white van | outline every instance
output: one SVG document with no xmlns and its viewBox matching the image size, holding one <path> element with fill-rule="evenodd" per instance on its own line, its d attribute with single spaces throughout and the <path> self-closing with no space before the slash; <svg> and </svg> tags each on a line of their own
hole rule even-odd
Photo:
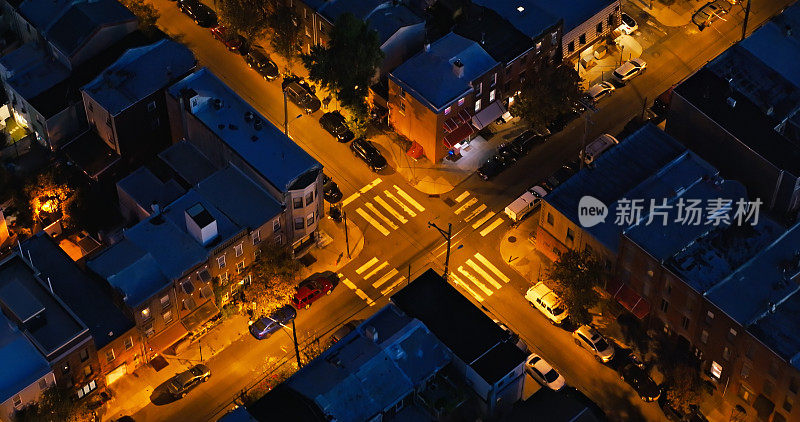
<svg viewBox="0 0 800 422">
<path fill-rule="evenodd" d="M 568 314 L 562 301 L 553 291 L 542 282 L 539 282 L 527 290 L 525 297 L 530 303 L 534 307 L 547 317 L 552 323 L 561 324 L 567 318 Z"/>
<path fill-rule="evenodd" d="M 594 160 L 611 147 L 619 143 L 617 139 L 611 135 L 607 134 L 603 134 L 586 146 L 585 151 L 581 151 L 579 157 L 583 160 L 586 165 L 591 164 Z"/>
<path fill-rule="evenodd" d="M 541 198 L 530 191 L 527 191 L 506 207 L 504 211 L 513 222 L 519 222 L 522 218 L 539 205 Z"/>
</svg>

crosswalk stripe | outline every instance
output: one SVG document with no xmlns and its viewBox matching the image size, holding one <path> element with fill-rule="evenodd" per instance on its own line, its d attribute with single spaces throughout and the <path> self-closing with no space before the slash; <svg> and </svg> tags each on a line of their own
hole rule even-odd
<svg viewBox="0 0 800 422">
<path fill-rule="evenodd" d="M 403 282 L 403 281 L 407 279 L 403 276 L 400 276 L 400 278 L 396 280 L 396 281 L 386 288 L 380 291 L 381 295 L 385 295 L 389 292 L 393 290 L 396 286 Z"/>
<path fill-rule="evenodd" d="M 480 233 L 481 236 L 484 237 L 488 234 L 503 222 L 502 218 L 498 217 L 495 221 L 493 221 L 490 225 L 483 229 Z"/>
<path fill-rule="evenodd" d="M 482 225 L 487 221 L 492 218 L 495 214 L 495 212 L 494 211 L 490 211 L 478 220 L 472 225 L 473 229 L 476 229 Z"/>
<path fill-rule="evenodd" d="M 379 261 L 378 257 L 373 257 L 371 260 L 364 264 L 356 270 L 356 273 L 360 275 L 361 274 L 367 269 Z"/>
<path fill-rule="evenodd" d="M 502 288 L 502 285 L 495 281 L 493 277 L 492 277 L 482 268 L 475 263 L 472 259 L 468 259 L 465 263 L 472 268 L 492 285 L 496 289 Z"/>
<path fill-rule="evenodd" d="M 507 283 L 511 280 L 502 273 L 502 272 L 480 253 L 476 253 L 474 257 L 482 263 L 499 278 L 504 282 Z"/>
<path fill-rule="evenodd" d="M 463 266 L 459 266 L 458 271 L 462 274 L 468 279 L 476 286 L 484 292 L 487 296 L 491 296 L 493 293 L 493 291 L 485 286 L 484 284 L 479 281 L 471 274 L 464 269 Z"/>
<path fill-rule="evenodd" d="M 353 283 L 348 279 L 344 278 L 342 281 L 343 285 L 344 284 L 349 288 L 353 290 L 357 296 L 358 296 L 363 300 L 367 301 L 372 307 L 369 297 L 360 289 Z"/>
<path fill-rule="evenodd" d="M 482 297 L 474 291 L 465 283 L 459 279 L 457 275 L 453 274 L 450 274 L 450 275 L 457 285 L 461 286 L 463 288 L 468 291 L 468 293 L 472 295 L 478 302 L 480 302 L 484 301 L 483 297 Z"/>
<path fill-rule="evenodd" d="M 379 287 L 387 281 L 393 277 L 398 274 L 398 270 L 393 268 L 391 271 L 384 275 L 375 282 L 372 285 L 372 287 L 377 289 Z"/>
<path fill-rule="evenodd" d="M 372 203 L 368 202 L 365 203 L 365 204 L 367 208 L 371 211 L 387 224 L 390 227 L 394 230 L 398 229 L 398 226 L 391 220 L 378 211 L 378 210 Z"/>
<path fill-rule="evenodd" d="M 390 232 L 382 225 L 368 214 L 359 207 L 356 211 L 360 215 L 383 234 L 384 236 L 388 236 Z"/>
<path fill-rule="evenodd" d="M 359 197 L 360 197 L 361 194 L 357 192 L 355 193 L 354 193 L 344 200 L 341 205 L 343 207 L 347 205 Z"/>
<path fill-rule="evenodd" d="M 388 198 L 392 199 L 395 203 L 396 203 L 408 214 L 412 217 L 416 217 L 417 214 L 411 209 L 401 201 L 393 194 L 388 190 L 385 190 L 384 192 Z"/>
<path fill-rule="evenodd" d="M 396 185 L 393 185 L 394 187 L 397 191 L 400 196 L 401 196 L 420 212 L 426 211 L 425 210 L 425 208 L 421 205 L 409 195 Z"/>
<path fill-rule="evenodd" d="M 401 214 L 389 206 L 389 204 L 384 201 L 381 197 L 377 196 L 373 199 L 397 219 L 403 224 L 405 224 L 408 220 Z"/>
<path fill-rule="evenodd" d="M 487 207 L 485 204 L 481 204 L 481 205 L 470 213 L 464 220 L 465 222 L 469 222 L 479 214 L 484 211 Z"/>
<path fill-rule="evenodd" d="M 455 199 L 456 201 L 456 202 L 460 203 L 470 195 L 469 191 L 465 191 Z"/>
<path fill-rule="evenodd" d="M 472 198 L 457 209 L 453 212 L 457 215 L 459 214 L 474 204 L 478 201 L 477 198 L 472 197 L 474 198 Z"/>
<path fill-rule="evenodd" d="M 360 189 L 359 191 L 362 195 L 368 191 L 382 182 L 382 178 L 376 178 L 371 182 Z"/>
<path fill-rule="evenodd" d="M 375 268 L 367 274 L 363 276 L 363 279 L 366 280 L 377 273 L 379 271 L 388 266 L 388 261 L 384 261 L 384 262 Z"/>
</svg>

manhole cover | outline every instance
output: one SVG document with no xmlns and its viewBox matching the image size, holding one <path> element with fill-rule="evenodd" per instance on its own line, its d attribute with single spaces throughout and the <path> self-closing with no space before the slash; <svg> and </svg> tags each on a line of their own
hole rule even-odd
<svg viewBox="0 0 800 422">
<path fill-rule="evenodd" d="M 509 236 L 508 239 L 509 242 L 512 243 L 516 242 L 516 240 L 517 240 L 515 236 Z"/>
</svg>

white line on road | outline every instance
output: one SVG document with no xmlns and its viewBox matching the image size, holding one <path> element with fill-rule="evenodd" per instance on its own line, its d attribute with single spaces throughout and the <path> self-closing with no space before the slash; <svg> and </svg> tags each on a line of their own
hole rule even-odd
<svg viewBox="0 0 800 422">
<path fill-rule="evenodd" d="M 495 212 L 493 211 L 489 211 L 489 212 L 478 220 L 472 225 L 473 229 L 476 229 L 482 225 L 487 221 L 492 218 L 495 214 Z"/>
<path fill-rule="evenodd" d="M 490 296 L 493 294 L 492 290 L 488 288 L 483 284 L 479 281 L 471 274 L 464 269 L 463 266 L 459 266 L 458 271 L 464 275 L 468 279 L 479 288 L 488 296 Z"/>
<path fill-rule="evenodd" d="M 384 261 L 384 262 L 375 268 L 370 272 L 362 277 L 366 280 L 377 273 L 379 271 L 388 266 L 388 261 Z"/>
<path fill-rule="evenodd" d="M 503 219 L 499 217 L 494 221 L 489 225 L 480 232 L 480 234 L 483 238 L 498 226 L 503 223 Z"/>
<path fill-rule="evenodd" d="M 398 270 L 393 268 L 391 271 L 383 276 L 374 283 L 372 284 L 373 288 L 377 288 L 393 277 L 398 274 Z M 385 263 L 388 264 L 388 262 Z"/>
<path fill-rule="evenodd" d="M 361 274 L 367 269 L 379 261 L 378 257 L 373 257 L 372 259 L 357 269 L 356 268 L 356 273 L 360 275 Z"/>
<path fill-rule="evenodd" d="M 459 214 L 474 204 L 478 201 L 477 198 L 472 197 L 474 198 L 472 198 L 457 209 L 453 212 L 457 215 Z"/>
<path fill-rule="evenodd" d="M 469 191 L 465 191 L 455 199 L 456 201 L 456 202 L 460 203 L 470 195 Z"/>
<path fill-rule="evenodd" d="M 377 196 L 373 199 L 379 204 L 403 224 L 405 224 L 408 220 L 401 214 L 389 206 L 389 204 L 379 196 Z"/>
<path fill-rule="evenodd" d="M 394 230 L 398 229 L 398 226 L 391 220 L 387 217 L 380 213 L 376 207 L 371 203 L 370 202 L 366 202 L 365 206 L 382 220 L 390 227 Z"/>
<path fill-rule="evenodd" d="M 396 185 L 393 185 L 394 187 L 397 191 L 400 196 L 401 196 L 413 206 L 420 212 L 426 211 L 425 210 L 425 208 L 421 205 L 409 195 Z"/>
<path fill-rule="evenodd" d="M 472 259 L 468 259 L 466 263 L 469 266 L 479 274 L 485 279 L 494 287 L 499 290 L 503 286 L 496 281 L 492 277 L 482 268 L 475 263 Z"/>
<path fill-rule="evenodd" d="M 371 302 L 369 298 L 361 289 L 357 288 L 357 286 L 348 279 L 344 278 L 342 281 L 343 285 L 344 284 L 349 288 L 353 290 L 357 296 L 366 301 L 369 303 Z"/>
<path fill-rule="evenodd" d="M 385 295 L 389 292 L 393 290 L 396 286 L 403 282 L 403 281 L 407 279 L 403 276 L 399 276 L 401 277 L 389 286 L 381 291 L 381 295 Z"/>
<path fill-rule="evenodd" d="M 470 213 L 464 220 L 465 222 L 469 222 L 479 214 L 484 211 L 487 207 L 485 204 L 481 204 L 481 205 Z"/>
<path fill-rule="evenodd" d="M 511 280 L 506 276 L 496 267 L 487 259 L 480 253 L 475 253 L 475 257 L 488 268 L 503 281 L 507 283 Z"/>
<path fill-rule="evenodd" d="M 342 202 L 341 206 L 343 207 L 347 205 L 359 197 L 360 197 L 361 194 L 357 192 L 351 195 Z"/>
<path fill-rule="evenodd" d="M 391 199 L 401 207 L 402 207 L 404 211 L 412 217 L 416 217 L 417 214 L 401 201 L 392 193 L 388 190 L 385 190 L 384 193 L 385 193 L 387 197 Z"/>
<path fill-rule="evenodd" d="M 383 234 L 384 236 L 388 236 L 390 232 L 376 220 L 364 211 L 360 207 L 355 211 L 360 215 Z"/>
<path fill-rule="evenodd" d="M 377 178 L 371 182 L 363 187 L 357 192 L 351 195 L 342 202 L 341 206 L 343 207 L 347 205 L 368 191 L 382 182 L 382 179 Z"/>
<path fill-rule="evenodd" d="M 458 286 L 460 286 L 463 288 L 479 302 L 480 302 L 484 301 L 483 297 L 478 294 L 473 290 L 465 283 L 458 278 L 455 274 L 450 274 L 450 276 Z"/>
</svg>

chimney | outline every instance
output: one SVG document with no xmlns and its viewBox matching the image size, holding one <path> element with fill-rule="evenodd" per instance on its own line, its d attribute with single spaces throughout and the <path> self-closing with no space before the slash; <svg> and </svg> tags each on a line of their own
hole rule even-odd
<svg viewBox="0 0 800 422">
<path fill-rule="evenodd" d="M 157 201 L 154 200 L 151 204 L 150 206 L 151 210 L 151 214 L 154 216 L 160 215 L 161 212 L 160 207 L 160 206 Z"/>
<path fill-rule="evenodd" d="M 374 326 L 368 325 L 364 327 L 364 336 L 368 339 L 376 343 L 377 343 L 379 338 L 377 329 Z"/>
<path fill-rule="evenodd" d="M 464 73 L 464 66 L 460 59 L 455 59 L 452 64 L 453 68 L 452 67 L 454 75 L 459 78 L 463 77 Z"/>
<path fill-rule="evenodd" d="M 430 52 L 430 47 L 431 47 L 429 42 L 426 42 L 424 45 L 424 51 L 426 52 Z"/>
<path fill-rule="evenodd" d="M 218 237 L 218 233 L 217 222 L 209 212 L 204 208 L 202 204 L 198 203 L 185 210 L 185 216 L 187 231 L 200 243 L 205 246 Z"/>
<path fill-rule="evenodd" d="M 735 108 L 736 104 L 736 100 L 734 98 L 730 97 L 728 97 L 726 101 L 727 103 L 731 108 Z"/>
<path fill-rule="evenodd" d="M 204 105 L 210 98 L 199 95 L 194 89 L 183 89 L 180 94 L 184 104 L 184 108 L 189 112 L 196 113 L 198 109 Z"/>
</svg>

